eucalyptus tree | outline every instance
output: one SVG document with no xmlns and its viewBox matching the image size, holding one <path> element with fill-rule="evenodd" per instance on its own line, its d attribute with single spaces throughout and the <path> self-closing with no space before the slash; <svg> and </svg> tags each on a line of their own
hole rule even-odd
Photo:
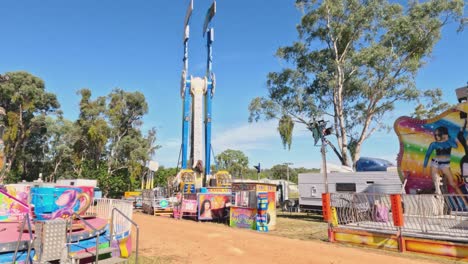
<svg viewBox="0 0 468 264">
<path fill-rule="evenodd" d="M 405 6 L 383 0 L 297 0 L 296 4 L 303 10 L 304 14 L 298 27 L 299 39 L 289 46 L 279 48 L 276 55 L 287 62 L 288 67 L 279 72 L 268 73 L 268 96 L 253 99 L 249 107 L 251 121 L 262 118 L 279 120 L 278 130 L 285 146 L 290 148 L 294 123 L 303 123 L 312 133 L 315 128 L 315 121 L 322 118 L 332 121 L 342 163 L 347 166 L 359 159 L 362 145 L 375 131 L 385 127 L 385 114 L 394 109 L 396 102 L 412 102 L 422 93 L 415 86 L 415 77 L 418 71 L 426 62 L 441 35 L 441 28 L 451 21 L 459 21 L 464 5 L 463 0 L 429 0 L 425 2 L 411 1 Z"/>
<path fill-rule="evenodd" d="M 244 172 L 248 170 L 249 159 L 242 151 L 238 150 L 227 149 L 221 153 L 216 156 L 216 158 L 219 168 L 225 170 L 229 171 L 234 178 L 238 178 L 242 176 Z"/>
<path fill-rule="evenodd" d="M 75 123 L 79 130 L 79 138 L 74 142 L 73 167 L 74 172 L 78 177 L 82 177 L 83 170 L 90 169 L 97 171 L 104 162 L 103 157 L 105 154 L 106 147 L 109 137 L 109 125 L 106 119 L 106 97 L 102 96 L 93 100 L 91 90 L 87 89 L 82 89 L 77 92 L 81 97 L 79 105 L 80 113 L 78 118 Z"/>
<path fill-rule="evenodd" d="M 78 126 L 73 122 L 64 118 L 61 114 L 56 118 L 49 117 L 45 120 L 47 128 L 47 143 L 46 141 L 47 149 L 45 153 L 46 157 L 45 158 L 49 166 L 49 170 L 46 176 L 46 180 L 53 183 L 59 177 L 67 178 L 73 176 L 72 161 L 74 151 L 73 146 L 79 139 L 80 135 Z"/>
<path fill-rule="evenodd" d="M 144 161 L 148 160 L 151 151 L 147 151 L 152 147 L 143 136 L 140 129 L 142 124 L 142 118 L 148 111 L 148 106 L 145 98 L 143 94 L 139 92 L 126 92 L 120 89 L 116 89 L 107 96 L 107 106 L 106 115 L 109 122 L 109 140 L 106 153 L 107 171 L 107 182 L 119 170 L 129 170 L 139 168 Z"/>
<path fill-rule="evenodd" d="M 13 169 L 15 174 L 25 176 L 29 179 L 33 177 L 32 175 L 27 175 L 27 169 L 32 163 L 42 159 L 43 153 L 30 146 L 39 146 L 46 132 L 44 120 L 46 116 L 55 112 L 60 106 L 56 96 L 52 93 L 46 91 L 44 81 L 37 77 L 27 72 L 7 72 L 8 80 L 4 82 L 0 82 L 0 104 L 5 110 L 4 126 L 5 124 L 3 139 L 6 165 L 0 172 L 0 182 L 1 184 Z"/>
<path fill-rule="evenodd" d="M 137 185 L 136 179 L 144 173 L 144 167 L 159 146 L 156 145 L 156 130 L 152 127 L 145 136 L 141 130 L 143 116 L 148 112 L 148 106 L 144 95 L 139 92 L 127 92 L 121 89 L 115 89 L 106 96 L 100 96 L 93 100 L 90 89 L 83 89 L 78 92 L 82 97 L 80 103 L 80 115 L 76 123 L 80 134 L 74 145 L 74 154 L 75 174 L 98 179 L 104 195 L 116 196 L 126 190 L 131 189 Z"/>
</svg>

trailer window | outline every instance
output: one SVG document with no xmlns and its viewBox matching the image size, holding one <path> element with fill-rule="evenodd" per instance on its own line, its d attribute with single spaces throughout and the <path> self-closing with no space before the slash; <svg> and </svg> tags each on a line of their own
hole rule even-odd
<svg viewBox="0 0 468 264">
<path fill-rule="evenodd" d="M 336 183 L 336 191 L 339 192 L 356 192 L 356 184 L 354 183 Z"/>
<path fill-rule="evenodd" d="M 309 196 L 314 197 L 317 195 L 317 190 L 315 186 L 312 186 L 311 189 L 311 195 Z"/>
</svg>

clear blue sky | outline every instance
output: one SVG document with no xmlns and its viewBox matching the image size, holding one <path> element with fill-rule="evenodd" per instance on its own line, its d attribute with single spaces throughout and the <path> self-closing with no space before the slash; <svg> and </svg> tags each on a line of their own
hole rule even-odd
<svg viewBox="0 0 468 264">
<path fill-rule="evenodd" d="M 176 166 L 181 142 L 181 127 L 182 103 L 179 95 L 183 48 L 182 42 L 184 17 L 188 0 L 168 1 L 89 0 L 73 1 L 45 0 L 41 1 L 9 0 L 2 1 L 0 20 L 0 73 L 22 70 L 28 71 L 44 80 L 48 91 L 57 95 L 67 118 L 74 120 L 78 114 L 79 97 L 75 92 L 81 88 L 90 88 L 95 96 L 106 95 L 115 87 L 144 93 L 150 106 L 149 113 L 145 118 L 145 128 L 156 127 L 158 131 L 158 142 L 162 147 L 154 158 L 166 166 Z M 217 5 L 217 14 L 214 20 L 215 33 L 213 70 L 217 78 L 217 87 L 213 105 L 213 146 L 216 154 L 228 148 L 241 150 L 248 155 L 251 165 L 260 162 L 266 167 L 285 162 L 293 162 L 293 166 L 320 167 L 319 147 L 314 147 L 310 134 L 302 128 L 297 127 L 291 151 L 284 150 L 276 130 L 276 124 L 269 122 L 249 124 L 247 107 L 253 97 L 266 95 L 266 76 L 268 72 L 280 70 L 283 65 L 274 55 L 278 47 L 290 44 L 297 39 L 296 25 L 302 14 L 295 8 L 293 0 L 238 0 L 234 1 L 218 0 Z M 454 89 L 465 85 L 468 80 L 468 32 L 455 33 L 456 25 L 452 25 L 444 29 L 442 39 L 435 48 L 433 56 L 417 77 L 417 86 L 422 89 L 441 87 L 444 91 L 446 101 L 456 103 Z M 195 9 L 192 17 L 190 47 L 190 74 L 204 77 L 206 56 L 205 41 L 202 36 L 202 29 L 205 13 L 212 1 L 206 0 L 195 0 Z M 394 132 L 377 134 L 364 145 L 362 155 L 385 158 L 394 161 L 398 150 L 398 141 Z M 409 111 L 402 105 L 394 113 L 387 116 L 391 122 Z M 338 163 L 330 149 L 328 156 L 331 162 Z"/>
</svg>

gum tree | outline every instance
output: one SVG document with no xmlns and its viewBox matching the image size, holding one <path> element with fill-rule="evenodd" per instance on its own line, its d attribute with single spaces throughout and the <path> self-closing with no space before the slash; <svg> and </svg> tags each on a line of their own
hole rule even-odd
<svg viewBox="0 0 468 264">
<path fill-rule="evenodd" d="M 300 38 L 290 46 L 279 48 L 276 55 L 287 63 L 288 67 L 279 72 L 269 72 L 267 82 L 268 96 L 254 98 L 249 106 L 250 114 L 249 121 L 257 121 L 262 118 L 279 120 L 278 130 L 284 145 L 290 148 L 292 140 L 292 133 L 295 123 L 302 123 L 313 133 L 316 119 L 325 119 L 332 122 L 339 153 L 342 157 L 342 164 L 349 166 L 359 159 L 362 145 L 374 132 L 385 127 L 385 114 L 393 110 L 396 102 L 413 102 L 422 94 L 415 86 L 415 77 L 419 69 L 426 63 L 432 52 L 433 48 L 441 36 L 441 29 L 448 23 L 460 18 L 464 4 L 462 0 L 432 0 L 421 3 L 410 1 L 406 7 L 383 0 L 297 0 L 296 4 L 305 12 L 297 28 Z"/>
</svg>

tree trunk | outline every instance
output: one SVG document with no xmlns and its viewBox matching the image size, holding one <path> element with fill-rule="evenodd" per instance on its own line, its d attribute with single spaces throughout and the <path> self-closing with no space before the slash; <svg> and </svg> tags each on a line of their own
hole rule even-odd
<svg viewBox="0 0 468 264">
<path fill-rule="evenodd" d="M 51 174 L 50 176 L 49 174 L 49 182 L 54 182 L 55 176 L 62 161 L 62 159 L 61 159 L 55 164 L 54 169 L 54 170 Z"/>
</svg>

